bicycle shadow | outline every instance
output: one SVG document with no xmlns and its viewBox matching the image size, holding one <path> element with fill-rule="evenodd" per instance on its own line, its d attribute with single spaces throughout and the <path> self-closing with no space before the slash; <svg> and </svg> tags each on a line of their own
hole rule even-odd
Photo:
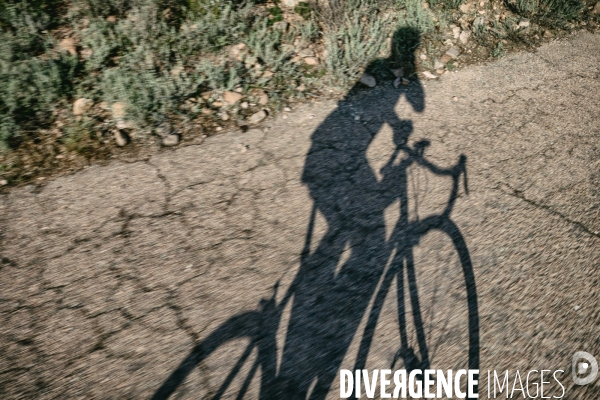
<svg viewBox="0 0 600 400">
<path fill-rule="evenodd" d="M 193 349 L 189 355 L 167 379 L 154 395 L 153 399 L 167 399 L 195 367 L 226 341 L 242 337 L 251 337 L 251 342 L 213 398 L 221 398 L 254 349 L 258 347 L 258 356 L 240 391 L 242 398 L 258 368 L 261 369 L 260 398 L 325 399 L 362 321 L 368 315 L 353 370 L 365 368 L 377 324 L 386 296 L 395 278 L 400 342 L 392 365 L 382 365 L 377 368 L 391 368 L 401 359 L 407 370 L 430 368 L 429 351 L 416 281 L 413 248 L 426 233 L 438 229 L 450 238 L 457 252 L 464 275 L 468 308 L 468 369 L 479 369 L 479 326 L 475 283 L 468 249 L 458 228 L 448 218 L 458 194 L 458 177 L 466 172 L 464 159 L 453 168 L 442 169 L 424 160 L 422 154 L 428 142 L 422 141 L 411 147 L 407 144 L 413 129 L 411 121 L 398 118 L 394 106 L 404 96 L 415 112 L 422 112 L 425 106 L 423 89 L 418 79 L 391 89 L 392 71 L 403 67 L 405 77 L 415 72 L 413 51 L 419 46 L 419 33 L 416 29 L 402 28 L 394 34 L 391 57 L 370 64 L 367 68 L 386 88 L 367 89 L 358 82 L 312 135 L 312 145 L 306 157 L 302 180 L 307 187 L 314 202 L 299 271 L 279 305 L 274 298 L 262 301 L 259 310 L 232 317 Z M 407 168 L 414 164 L 420 164 L 439 176 L 453 176 L 453 186 L 445 213 L 414 223 L 409 222 Z M 369 163 L 367 151 L 374 138 L 385 124 L 392 128 L 396 149 L 378 176 Z M 276 336 L 284 307 L 291 302 L 291 313 L 279 365 Z M 399 201 L 399 219 L 391 236 L 387 239 L 384 210 Z M 417 351 L 408 344 L 405 297 L 409 299 L 416 332 Z M 324 217 L 328 228 L 318 244 L 311 246 L 317 212 Z M 368 110 L 369 120 L 357 121 L 356 110 Z"/>
</svg>

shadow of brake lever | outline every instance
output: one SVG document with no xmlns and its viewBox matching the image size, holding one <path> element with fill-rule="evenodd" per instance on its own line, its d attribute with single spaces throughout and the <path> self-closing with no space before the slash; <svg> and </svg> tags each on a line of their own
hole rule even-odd
<svg viewBox="0 0 600 400">
<path fill-rule="evenodd" d="M 424 152 L 425 148 L 430 146 L 431 142 L 428 140 L 422 140 L 416 143 L 415 142 L 414 148 L 416 153 L 418 157 L 422 157 Z"/>
</svg>

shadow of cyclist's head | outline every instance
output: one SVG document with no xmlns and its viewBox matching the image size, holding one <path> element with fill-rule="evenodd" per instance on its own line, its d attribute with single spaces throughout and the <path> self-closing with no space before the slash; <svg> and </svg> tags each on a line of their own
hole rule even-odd
<svg viewBox="0 0 600 400">
<path fill-rule="evenodd" d="M 425 106 L 423 89 L 417 77 L 414 53 L 420 44 L 420 34 L 418 30 L 410 27 L 401 27 L 395 31 L 391 38 L 388 38 L 388 57 L 375 59 L 364 68 L 365 73 L 374 77 L 376 82 L 375 92 L 380 95 L 380 89 L 387 88 L 393 84 L 395 89 L 386 93 L 385 102 L 376 102 L 377 106 L 384 105 L 392 109 L 403 94 L 416 112 L 422 112 Z M 342 101 L 358 101 L 357 95 L 365 95 L 365 92 L 373 91 L 358 81 L 349 91 Z"/>
</svg>

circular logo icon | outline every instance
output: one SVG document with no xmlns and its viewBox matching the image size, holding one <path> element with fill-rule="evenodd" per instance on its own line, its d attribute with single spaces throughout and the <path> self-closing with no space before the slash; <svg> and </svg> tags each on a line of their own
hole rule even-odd
<svg viewBox="0 0 600 400">
<path fill-rule="evenodd" d="M 595 379 L 598 374 L 598 363 L 596 359 L 590 354 L 586 352 L 582 351 L 578 351 L 573 355 L 572 362 L 572 377 L 575 384 L 580 385 L 586 385 L 590 383 Z"/>
</svg>

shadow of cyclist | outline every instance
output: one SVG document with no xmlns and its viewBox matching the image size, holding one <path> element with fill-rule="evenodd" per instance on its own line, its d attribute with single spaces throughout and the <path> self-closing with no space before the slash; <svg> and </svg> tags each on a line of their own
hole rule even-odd
<svg viewBox="0 0 600 400">
<path fill-rule="evenodd" d="M 274 299 L 262 302 L 260 310 L 234 316 L 199 344 L 171 375 L 155 394 L 154 399 L 168 398 L 194 367 L 225 341 L 244 336 L 253 338 L 250 345 L 213 398 L 220 398 L 252 351 L 252 346 L 258 346 L 258 360 L 252 368 L 253 374 L 261 366 L 260 399 L 325 399 L 363 318 L 369 312 L 366 326 L 355 363 L 355 370 L 364 367 L 385 295 L 395 276 L 398 281 L 398 312 L 401 342 L 395 359 L 402 359 L 407 370 L 429 368 L 428 352 L 418 300 L 411 249 L 420 236 L 433 228 L 442 230 L 450 236 L 459 254 L 469 293 L 469 368 L 478 367 L 478 318 L 473 273 L 467 248 L 458 229 L 447 218 L 457 195 L 458 175 L 464 171 L 464 159 L 452 169 L 440 169 L 422 159 L 422 151 L 429 142 L 423 141 L 412 147 L 406 145 L 413 129 L 411 122 L 398 117 L 394 108 L 403 96 L 416 112 L 422 112 L 425 106 L 423 89 L 419 81 L 413 78 L 408 85 L 391 85 L 395 77 L 391 71 L 403 68 L 404 76 L 415 77 L 414 52 L 419 44 L 419 32 L 411 28 L 400 28 L 393 36 L 391 57 L 370 63 L 366 70 L 377 78 L 379 84 L 371 90 L 357 83 L 311 136 L 312 144 L 306 158 L 302 178 L 314 202 L 300 268 L 283 301 L 276 305 Z M 438 175 L 453 176 L 454 185 L 446 211 L 441 215 L 423 220 L 420 224 L 410 224 L 408 220 L 407 169 L 412 163 L 419 163 Z M 396 148 L 388 163 L 381 171 L 383 178 L 378 180 L 367 159 L 367 150 L 376 135 L 386 123 L 393 129 Z M 419 350 L 407 346 L 404 300 L 404 274 L 406 278 Z M 284 307 L 289 301 L 292 305 L 280 365 L 277 369 L 276 334 Z M 386 240 L 384 210 L 397 199 L 400 205 L 400 219 L 390 239 Z M 310 252 L 314 223 L 318 212 L 327 222 L 327 230 L 314 251 Z M 369 116 L 369 120 L 359 121 L 354 117 L 359 112 Z M 394 162 L 402 152 L 405 157 L 398 163 Z M 242 387 L 247 389 L 252 373 Z M 396 255 L 389 263 L 392 252 Z"/>
<path fill-rule="evenodd" d="M 305 258 L 292 286 L 294 298 L 283 354 L 279 378 L 281 397 L 306 399 L 310 388 L 310 398 L 324 398 L 328 391 L 364 315 L 391 253 L 386 243 L 384 209 L 401 196 L 405 187 L 388 179 L 379 182 L 367 159 L 367 149 L 382 126 L 387 123 L 394 131 L 397 142 L 405 143 L 412 131 L 412 124 L 399 118 L 393 108 L 403 95 L 416 112 L 424 110 L 424 93 L 419 80 L 391 89 L 394 78 L 390 70 L 402 68 L 407 76 L 414 71 L 413 52 L 419 44 L 419 35 L 416 30 L 404 28 L 397 31 L 394 37 L 391 57 L 385 60 L 378 60 L 367 67 L 367 71 L 378 78 L 378 87 L 369 90 L 359 83 L 353 87 L 345 97 L 312 135 L 312 145 L 306 157 L 302 180 L 306 185 L 314 202 L 314 212 L 320 212 L 327 222 L 327 230 L 314 252 Z M 364 123 L 355 120 L 355 113 L 367 113 L 370 119 Z M 347 248 L 351 255 L 341 264 L 341 255 Z"/>
</svg>

